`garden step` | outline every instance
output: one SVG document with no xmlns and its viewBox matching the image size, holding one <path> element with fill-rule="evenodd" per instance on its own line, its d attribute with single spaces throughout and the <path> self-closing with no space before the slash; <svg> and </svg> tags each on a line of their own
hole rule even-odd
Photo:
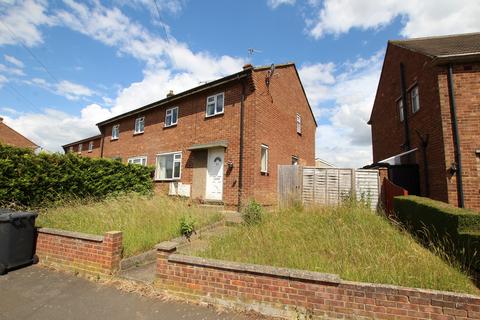
<svg viewBox="0 0 480 320">
<path fill-rule="evenodd" d="M 119 273 L 119 277 L 127 279 L 141 282 L 149 284 L 154 282 L 155 277 L 156 261 L 150 263 L 138 266 L 133 267 L 126 270 L 124 270 Z"/>
</svg>

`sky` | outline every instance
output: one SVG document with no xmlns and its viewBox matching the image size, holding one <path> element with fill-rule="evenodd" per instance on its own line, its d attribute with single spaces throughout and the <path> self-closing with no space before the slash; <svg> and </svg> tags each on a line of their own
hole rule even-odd
<svg viewBox="0 0 480 320">
<path fill-rule="evenodd" d="M 373 103 L 388 40 L 480 31 L 480 0 L 453 1 L 449 0 L 383 0 L 207 0 L 134 0 L 88 1 L 0 0 L 0 115 L 7 124 L 49 151 L 61 151 L 61 145 L 99 133 L 95 123 L 164 98 L 168 91 L 180 92 L 241 70 L 244 64 L 262 65 L 295 62 L 318 124 L 316 135 L 316 156 L 340 167 L 360 167 L 372 162 L 370 128 L 367 124 Z"/>
</svg>

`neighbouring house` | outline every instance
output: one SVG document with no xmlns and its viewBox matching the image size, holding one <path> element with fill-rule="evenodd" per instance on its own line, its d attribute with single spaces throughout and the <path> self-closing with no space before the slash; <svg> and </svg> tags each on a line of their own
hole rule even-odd
<svg viewBox="0 0 480 320">
<path fill-rule="evenodd" d="M 35 149 L 39 148 L 39 146 L 4 123 L 4 119 L 0 117 L 0 143 L 3 144 L 19 147 Z"/>
<path fill-rule="evenodd" d="M 397 177 L 401 180 L 413 180 L 418 176 L 418 194 L 459 206 L 480 211 L 480 33 L 467 34 L 389 41 L 373 108 L 369 122 L 371 126 L 374 163 L 398 168 Z M 417 168 L 417 173 L 410 168 Z"/>
<path fill-rule="evenodd" d="M 204 201 L 221 202 L 229 206 L 238 206 L 251 197 L 266 205 L 277 204 L 277 166 L 296 164 L 313 166 L 315 162 L 315 133 L 317 125 L 294 63 L 261 67 L 254 67 L 248 64 L 239 72 L 177 94 L 170 93 L 164 99 L 101 122 L 97 124 L 101 135 L 63 146 L 66 152 L 78 152 L 78 146 L 82 145 L 81 154 L 89 155 L 85 150 L 87 144 L 93 143 L 92 155 L 97 153 L 99 157 L 120 159 L 124 162 L 155 166 L 155 182 L 158 189 Z"/>
<path fill-rule="evenodd" d="M 101 148 L 101 141 L 102 135 L 96 135 L 91 137 L 74 142 L 62 146 L 65 153 L 71 152 L 72 153 L 76 153 L 80 155 L 88 157 L 95 158 L 101 157 L 100 146 Z"/>
<path fill-rule="evenodd" d="M 327 161 L 320 158 L 316 158 L 315 161 L 315 167 L 320 168 L 335 168 L 337 167 Z"/>
</svg>

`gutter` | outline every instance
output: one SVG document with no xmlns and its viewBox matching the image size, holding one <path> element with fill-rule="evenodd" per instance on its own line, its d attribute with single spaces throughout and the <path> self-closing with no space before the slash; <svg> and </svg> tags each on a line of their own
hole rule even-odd
<svg viewBox="0 0 480 320">
<path fill-rule="evenodd" d="M 453 67 L 450 63 L 447 70 L 448 90 L 449 95 L 450 109 L 452 121 L 452 127 L 454 144 L 454 148 L 456 167 L 456 174 L 458 205 L 460 208 L 464 208 L 464 197 L 462 175 L 462 163 L 460 145 L 460 140 L 458 128 L 454 87 L 453 76 Z"/>
</svg>

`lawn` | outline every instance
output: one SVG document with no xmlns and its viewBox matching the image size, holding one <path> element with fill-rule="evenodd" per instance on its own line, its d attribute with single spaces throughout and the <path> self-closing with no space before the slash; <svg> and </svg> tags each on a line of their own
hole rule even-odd
<svg viewBox="0 0 480 320">
<path fill-rule="evenodd" d="M 390 284 L 413 287 L 479 294 L 480 290 L 458 268 L 447 263 L 438 256 L 421 246 L 407 233 L 394 226 L 385 218 L 360 205 L 347 204 L 339 207 L 283 210 L 279 212 L 265 213 L 262 222 L 256 225 L 244 225 L 221 237 L 213 240 L 207 249 L 195 254 L 201 257 L 308 270 L 338 274 L 345 280 Z"/>
<path fill-rule="evenodd" d="M 155 244 L 180 235 L 179 226 L 182 217 L 190 216 L 194 219 L 196 228 L 212 223 L 221 219 L 221 215 L 211 210 L 202 208 L 180 199 L 175 199 L 164 196 L 143 197 L 135 195 L 131 195 L 98 202 L 85 203 L 85 201 L 72 201 L 59 207 L 42 210 L 37 220 L 37 226 L 55 228 L 92 234 L 103 235 L 106 231 L 119 230 L 123 232 L 124 257 L 132 256 L 138 253 L 152 249 Z"/>
</svg>

